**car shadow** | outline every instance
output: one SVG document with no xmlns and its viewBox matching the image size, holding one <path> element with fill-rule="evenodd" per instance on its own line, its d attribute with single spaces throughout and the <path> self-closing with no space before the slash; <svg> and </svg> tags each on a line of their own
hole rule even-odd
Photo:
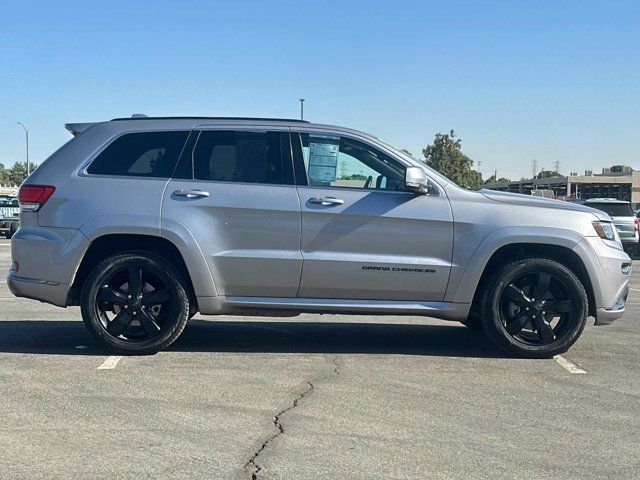
<svg viewBox="0 0 640 480">
<path fill-rule="evenodd" d="M 458 324 L 442 325 L 387 323 L 362 323 L 271 321 L 211 321 L 192 319 L 180 338 L 167 350 L 175 352 L 280 353 L 385 354 L 466 357 L 505 357 L 482 332 L 472 331 Z M 109 353 L 97 346 L 81 321 L 35 321 L 0 321 L 0 352 L 9 353 L 79 355 L 104 355 Z"/>
</svg>

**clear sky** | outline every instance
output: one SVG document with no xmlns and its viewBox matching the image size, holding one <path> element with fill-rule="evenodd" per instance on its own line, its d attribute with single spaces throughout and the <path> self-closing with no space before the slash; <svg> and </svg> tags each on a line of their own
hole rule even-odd
<svg viewBox="0 0 640 480">
<path fill-rule="evenodd" d="M 418 156 L 436 133 L 454 129 L 462 139 L 464 152 L 478 162 L 486 179 L 493 171 L 514 178 L 531 174 L 531 160 L 549 169 L 557 159 L 564 173 L 624 163 L 640 169 L 640 1 L 389 1 L 259 1 L 23 1 L 8 0 L 0 3 L 0 162 L 8 165 L 24 157 L 24 133 L 16 122 L 21 120 L 30 128 L 32 159 L 39 163 L 70 137 L 62 125 L 66 122 L 95 121 L 138 113 L 153 115 L 299 116 L 299 97 L 306 97 L 305 117 L 313 121 L 338 124 L 364 130 Z"/>
</svg>

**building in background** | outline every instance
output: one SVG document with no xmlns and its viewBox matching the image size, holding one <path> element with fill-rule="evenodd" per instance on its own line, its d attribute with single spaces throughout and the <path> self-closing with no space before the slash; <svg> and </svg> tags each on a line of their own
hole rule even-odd
<svg viewBox="0 0 640 480">
<path fill-rule="evenodd" d="M 554 198 L 565 199 L 613 198 L 632 202 L 635 205 L 640 204 L 640 171 L 634 171 L 629 167 L 624 167 L 622 171 L 613 172 L 608 168 L 603 169 L 602 173 L 594 174 L 590 171 L 586 171 L 584 175 L 579 175 L 572 173 L 568 176 L 560 176 L 537 179 L 527 179 L 509 182 L 485 184 L 483 188 L 531 195 L 533 191 L 552 190 Z"/>
</svg>

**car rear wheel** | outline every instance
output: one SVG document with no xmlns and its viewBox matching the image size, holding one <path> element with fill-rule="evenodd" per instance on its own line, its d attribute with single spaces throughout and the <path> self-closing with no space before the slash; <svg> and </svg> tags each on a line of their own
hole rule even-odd
<svg viewBox="0 0 640 480">
<path fill-rule="evenodd" d="M 83 320 L 88 329 L 100 344 L 116 352 L 128 354 L 145 354 L 154 353 L 165 348 L 175 341 L 185 328 L 189 313 L 189 296 L 184 287 L 185 283 L 178 271 L 171 265 L 159 257 L 135 253 L 117 254 L 105 260 L 95 267 L 83 287 L 81 305 Z"/>
<path fill-rule="evenodd" d="M 515 260 L 500 268 L 491 278 L 481 300 L 482 320 L 483 329 L 498 346 L 510 354 L 530 358 L 547 358 L 566 351 L 578 339 L 584 328 L 588 312 L 588 298 L 583 285 L 573 272 L 563 265 L 551 259 L 534 257 Z"/>
</svg>

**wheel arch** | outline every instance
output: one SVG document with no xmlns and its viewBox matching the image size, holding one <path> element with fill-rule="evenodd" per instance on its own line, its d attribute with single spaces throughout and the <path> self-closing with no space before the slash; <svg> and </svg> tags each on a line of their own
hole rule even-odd
<svg viewBox="0 0 640 480">
<path fill-rule="evenodd" d="M 175 266 L 182 275 L 187 283 L 186 287 L 193 301 L 196 302 L 197 292 L 188 263 L 181 251 L 174 243 L 167 239 L 156 235 L 144 234 L 134 234 L 108 233 L 97 237 L 93 239 L 84 253 L 72 281 L 67 298 L 67 305 L 79 305 L 81 289 L 85 281 L 94 267 L 107 257 L 120 253 L 129 252 L 147 252 L 158 256 Z"/>
<path fill-rule="evenodd" d="M 551 259 L 567 267 L 576 275 L 583 285 L 587 293 L 589 309 L 589 315 L 596 316 L 596 304 L 594 288 L 586 266 L 578 254 L 572 249 L 562 245 L 546 243 L 536 243 L 518 242 L 506 244 L 496 249 L 487 262 L 483 270 L 474 292 L 472 303 L 475 306 L 479 300 L 484 289 L 487 285 L 487 281 L 491 274 L 506 263 L 518 258 L 537 256 Z"/>
<path fill-rule="evenodd" d="M 571 269 L 578 277 L 584 285 L 589 297 L 589 307 L 590 315 L 596 315 L 597 300 L 602 296 L 596 279 L 601 269 L 594 251 L 592 257 L 583 248 L 586 242 L 581 234 L 569 229 L 550 227 L 505 227 L 494 231 L 483 239 L 473 251 L 457 246 L 467 255 L 463 258 L 456 258 L 456 253 L 454 248 L 454 264 L 466 266 L 458 273 L 452 276 L 446 296 L 447 301 L 459 303 L 472 303 L 483 287 L 488 274 L 502 262 L 513 259 L 518 255 L 541 255 L 555 260 Z"/>
</svg>

